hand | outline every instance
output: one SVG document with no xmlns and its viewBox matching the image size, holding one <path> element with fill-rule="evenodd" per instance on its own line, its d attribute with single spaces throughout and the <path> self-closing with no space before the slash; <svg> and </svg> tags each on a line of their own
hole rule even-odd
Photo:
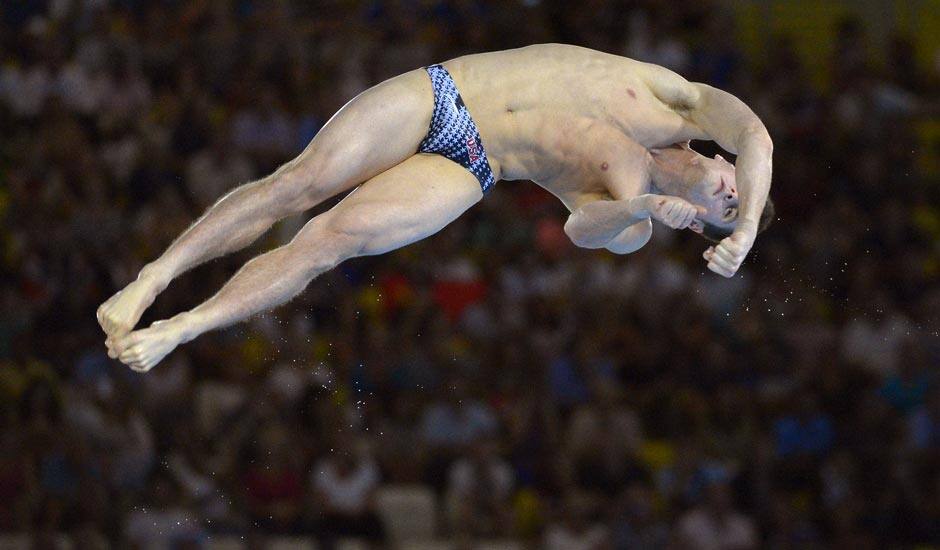
<svg viewBox="0 0 940 550">
<path fill-rule="evenodd" d="M 730 278 L 735 274 L 753 245 L 756 235 L 756 230 L 749 225 L 739 226 L 732 235 L 722 240 L 718 245 L 708 248 L 703 254 L 704 259 L 708 261 L 707 267 L 712 271 L 722 276 Z"/>
<path fill-rule="evenodd" d="M 704 215 L 706 211 L 703 207 L 694 205 L 679 197 L 662 195 L 655 195 L 650 197 L 648 208 L 650 217 L 674 229 L 686 229 L 698 215 Z"/>
</svg>

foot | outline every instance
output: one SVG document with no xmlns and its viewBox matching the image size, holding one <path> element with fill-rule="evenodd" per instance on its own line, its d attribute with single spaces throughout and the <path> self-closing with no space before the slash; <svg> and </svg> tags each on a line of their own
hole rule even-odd
<svg viewBox="0 0 940 550">
<path fill-rule="evenodd" d="M 156 322 L 148 328 L 132 332 L 122 337 L 109 340 L 109 355 L 113 358 L 117 358 L 132 369 L 139 372 L 147 372 L 167 355 L 185 339 L 185 321 L 181 318 L 177 317 L 172 319 Z"/>
<path fill-rule="evenodd" d="M 149 275 L 142 273 L 136 280 L 104 302 L 97 310 L 97 320 L 110 341 L 124 336 L 132 330 L 144 312 L 153 302 L 158 294 L 166 285 L 161 283 L 156 277 Z"/>
</svg>

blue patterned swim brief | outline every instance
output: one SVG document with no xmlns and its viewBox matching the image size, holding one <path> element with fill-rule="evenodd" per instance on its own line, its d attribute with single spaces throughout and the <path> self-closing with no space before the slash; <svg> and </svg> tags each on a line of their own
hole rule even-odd
<svg viewBox="0 0 940 550">
<path fill-rule="evenodd" d="M 479 132 L 448 71 L 441 65 L 426 66 L 426 70 L 432 82 L 434 93 L 434 108 L 428 134 L 419 146 L 419 152 L 438 154 L 455 162 L 469 170 L 479 181 L 485 195 L 495 183 L 495 178 L 487 158 Z"/>
</svg>

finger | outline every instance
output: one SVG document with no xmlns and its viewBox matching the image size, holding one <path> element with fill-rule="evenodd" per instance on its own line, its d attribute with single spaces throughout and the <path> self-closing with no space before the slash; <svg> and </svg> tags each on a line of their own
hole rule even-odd
<svg viewBox="0 0 940 550">
<path fill-rule="evenodd" d="M 730 260 L 722 254 L 720 247 L 716 247 L 716 251 L 715 252 L 710 259 L 710 262 L 715 264 L 720 267 L 727 269 L 734 270 L 738 267 L 736 261 Z"/>
<path fill-rule="evenodd" d="M 718 265 L 714 262 L 708 262 L 707 266 L 710 270 L 724 277 L 729 278 L 733 276 L 734 272 L 724 267 Z"/>
<path fill-rule="evenodd" d="M 733 257 L 739 258 L 743 257 L 746 251 L 740 246 L 723 241 L 716 248 L 722 249 Z"/>
<path fill-rule="evenodd" d="M 707 209 L 701 206 L 695 205 L 696 212 L 698 216 L 703 216 L 707 214 Z"/>
<path fill-rule="evenodd" d="M 685 218 L 683 221 L 683 229 L 686 228 L 694 221 L 697 211 L 695 208 L 688 208 L 686 214 Z"/>
<path fill-rule="evenodd" d="M 738 260 L 737 256 L 730 252 L 726 247 L 719 245 L 716 249 L 716 256 L 724 260 L 735 264 Z"/>
<path fill-rule="evenodd" d="M 738 255 L 738 256 L 743 255 L 744 250 L 743 246 L 733 240 L 729 238 L 725 238 L 720 244 L 720 245 L 733 254 Z"/>
<path fill-rule="evenodd" d="M 713 248 L 711 247 L 710 247 L 703 252 L 703 258 L 708 261 L 710 261 L 714 254 Z"/>
</svg>

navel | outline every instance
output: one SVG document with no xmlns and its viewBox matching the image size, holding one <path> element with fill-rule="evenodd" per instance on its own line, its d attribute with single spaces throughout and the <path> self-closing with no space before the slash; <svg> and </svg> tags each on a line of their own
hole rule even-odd
<svg viewBox="0 0 940 550">
<path fill-rule="evenodd" d="M 627 91 L 631 98 L 636 99 L 636 97 L 637 97 L 635 92 L 632 88 L 628 88 Z"/>
<path fill-rule="evenodd" d="M 601 170 L 606 171 L 609 169 L 609 165 L 605 160 L 600 166 Z"/>
</svg>

